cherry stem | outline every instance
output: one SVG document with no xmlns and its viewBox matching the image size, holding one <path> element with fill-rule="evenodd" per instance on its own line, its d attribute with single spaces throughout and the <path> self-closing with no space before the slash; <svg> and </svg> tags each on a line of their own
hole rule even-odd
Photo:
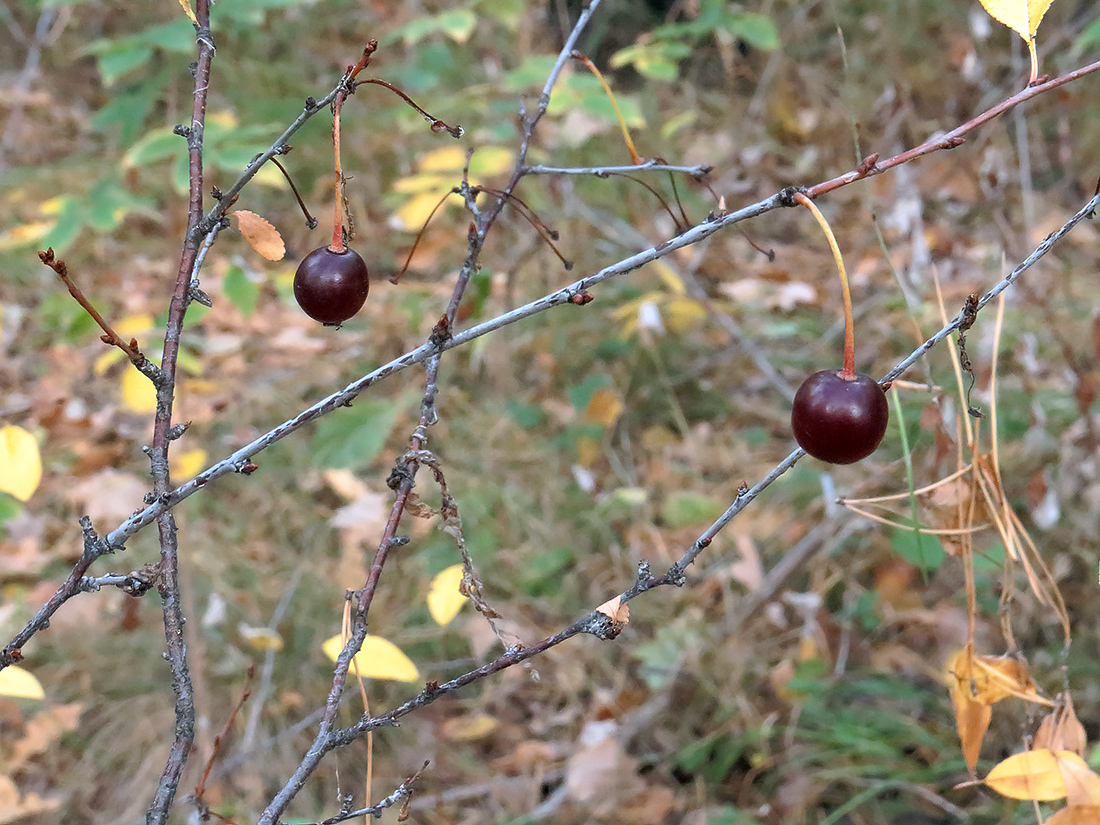
<svg viewBox="0 0 1100 825">
<path fill-rule="evenodd" d="M 426 121 L 430 123 L 433 132 L 447 131 L 452 137 L 457 138 L 463 137 L 464 131 L 460 125 L 451 126 L 430 114 L 416 103 L 410 96 L 392 84 L 384 80 L 376 78 L 369 78 L 359 83 L 379 85 L 389 90 L 401 98 L 411 107 L 424 117 Z"/>
<path fill-rule="evenodd" d="M 333 110 L 333 133 L 334 155 L 335 183 L 333 236 L 329 249 L 335 253 L 343 253 L 345 249 L 343 238 L 342 214 L 343 204 L 343 177 L 341 163 L 340 138 L 340 116 L 342 97 L 338 96 L 334 103 Z"/>
<path fill-rule="evenodd" d="M 339 91 L 332 104 L 335 183 L 334 224 L 332 241 L 329 247 L 330 251 L 341 255 L 346 249 L 343 239 L 343 187 L 344 181 L 341 164 L 340 141 L 340 115 L 342 104 L 349 94 L 354 91 L 354 78 L 371 63 L 372 56 L 378 45 L 377 40 L 372 39 L 368 43 L 357 63 L 347 68 Z"/>
<path fill-rule="evenodd" d="M 796 202 L 810 210 L 825 234 L 838 269 L 842 290 L 845 326 L 844 331 L 844 365 L 838 376 L 845 380 L 854 380 L 856 376 L 854 352 L 854 324 L 852 302 L 848 278 L 837 241 L 825 217 L 811 200 L 804 193 L 798 192 L 792 197 Z"/>
</svg>

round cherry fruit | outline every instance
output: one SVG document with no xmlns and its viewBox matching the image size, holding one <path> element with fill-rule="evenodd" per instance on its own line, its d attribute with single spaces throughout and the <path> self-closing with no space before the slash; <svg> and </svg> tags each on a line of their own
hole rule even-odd
<svg viewBox="0 0 1100 825">
<path fill-rule="evenodd" d="M 308 316 L 326 325 L 338 325 L 354 316 L 364 304 L 369 290 L 368 270 L 361 256 L 349 248 L 334 253 L 328 246 L 322 246 L 309 253 L 300 263 L 295 274 L 293 285 L 295 298 L 302 309 Z"/>
<path fill-rule="evenodd" d="M 842 378 L 839 370 L 822 370 L 807 378 L 796 393 L 792 409 L 792 428 L 798 444 L 810 455 L 823 461 L 836 464 L 851 464 L 868 456 L 877 448 L 886 431 L 889 415 L 887 397 L 879 384 L 865 374 L 857 373 L 853 379 Z"/>
</svg>

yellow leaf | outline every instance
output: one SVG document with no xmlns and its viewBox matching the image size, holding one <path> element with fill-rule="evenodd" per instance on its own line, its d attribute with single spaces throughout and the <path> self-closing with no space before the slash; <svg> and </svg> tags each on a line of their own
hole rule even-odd
<svg viewBox="0 0 1100 825">
<path fill-rule="evenodd" d="M 155 323 L 152 316 L 144 313 L 137 313 L 126 316 L 113 327 L 121 338 L 126 339 L 144 334 L 154 329 Z"/>
<path fill-rule="evenodd" d="M 23 428 L 13 425 L 0 428 L 0 490 L 8 493 L 23 502 L 28 501 L 40 482 L 42 473 L 41 460 L 38 445 L 33 435 Z"/>
<path fill-rule="evenodd" d="M 1022 800 L 1049 801 L 1064 798 L 1067 792 L 1064 779 L 1054 752 L 1047 750 L 1037 750 L 1014 754 L 993 767 L 985 779 L 985 784 L 1002 795 L 1014 799 Z"/>
<path fill-rule="evenodd" d="M 623 403 L 614 389 L 603 387 L 594 391 L 584 412 L 584 418 L 589 422 L 607 427 L 613 425 L 623 410 Z"/>
<path fill-rule="evenodd" d="M 155 412 L 157 404 L 156 397 L 156 391 L 151 381 L 136 369 L 128 369 L 123 373 L 120 386 L 122 401 L 125 407 L 132 412 L 140 414 L 149 414 Z"/>
<path fill-rule="evenodd" d="M 353 675 L 358 671 L 360 677 L 386 679 L 407 682 L 416 682 L 421 679 L 414 664 L 396 645 L 378 636 L 367 635 L 361 648 L 354 658 L 349 672 Z M 325 641 L 322 647 L 323 651 L 332 661 L 336 661 L 344 644 L 342 638 L 338 635 Z"/>
<path fill-rule="evenodd" d="M 438 203 L 442 196 L 442 192 L 436 192 L 417 195 L 412 198 L 399 209 L 394 215 L 394 219 L 399 228 L 407 230 L 419 230 Z"/>
<path fill-rule="evenodd" d="M 460 173 L 465 164 L 465 150 L 457 146 L 445 146 L 427 153 L 420 158 L 417 165 L 420 172 L 453 172 Z"/>
<path fill-rule="evenodd" d="M 1053 0 L 979 0 L 987 12 L 998 21 L 1017 32 L 1026 41 L 1034 38 L 1041 21 Z"/>
<path fill-rule="evenodd" d="M 93 373 L 98 376 L 104 375 L 110 367 L 117 363 L 125 357 L 125 352 L 113 346 L 108 349 L 104 350 L 96 359 L 93 365 Z"/>
<path fill-rule="evenodd" d="M 442 726 L 441 731 L 443 737 L 449 740 L 460 741 L 472 741 L 482 738 L 491 733 L 499 726 L 495 718 L 484 713 L 476 713 L 470 716 L 465 716 L 447 720 Z"/>
<path fill-rule="evenodd" d="M 514 157 L 512 151 L 499 147 L 484 147 L 478 149 L 471 158 L 470 169 L 471 180 L 479 182 L 484 178 L 503 174 L 511 170 L 514 164 Z"/>
<path fill-rule="evenodd" d="M 1034 82 L 1038 74 L 1038 62 L 1035 45 L 1035 37 L 1041 21 L 1053 0 L 980 0 L 983 6 L 992 17 L 1015 31 L 1024 39 L 1028 46 L 1031 60 L 1031 69 L 1030 82 Z"/>
<path fill-rule="evenodd" d="M 238 219 L 238 228 L 241 234 L 253 249 L 264 258 L 273 261 L 281 261 L 285 254 L 285 247 L 281 235 L 273 225 L 261 216 L 246 210 L 237 210 L 230 213 Z"/>
<path fill-rule="evenodd" d="M 653 268 L 655 269 L 670 292 L 677 295 L 686 295 L 686 288 L 681 278 L 664 260 L 658 259 L 652 263 Z"/>
<path fill-rule="evenodd" d="M 247 644 L 259 651 L 265 652 L 269 651 L 278 652 L 284 648 L 284 642 L 282 638 L 275 630 L 265 627 L 256 627 L 241 623 L 238 627 L 238 631 Z"/>
<path fill-rule="evenodd" d="M 44 215 L 58 215 L 64 207 L 66 202 L 66 196 L 56 196 L 41 203 L 38 210 Z"/>
<path fill-rule="evenodd" d="M 420 173 L 400 179 L 393 185 L 393 191 L 405 194 L 413 194 L 434 193 L 438 200 L 458 182 L 457 173 L 445 175 L 432 173 Z"/>
<path fill-rule="evenodd" d="M 0 696 L 5 696 L 17 698 L 38 699 L 44 699 L 45 695 L 42 686 L 34 675 L 19 666 L 11 665 L 0 672 Z"/>
<path fill-rule="evenodd" d="M 669 327 L 673 332 L 682 333 L 698 327 L 706 319 L 706 310 L 699 301 L 685 296 L 677 296 L 667 301 L 662 308 L 662 313 L 665 317 Z"/>
<path fill-rule="evenodd" d="M 179 0 L 180 5 L 195 27 L 199 25 L 195 13 L 192 9 L 188 0 Z"/>
<path fill-rule="evenodd" d="M 182 482 L 192 479 L 203 467 L 207 458 L 207 452 L 201 448 L 196 448 L 191 450 L 172 454 L 170 461 L 170 466 L 174 481 Z"/>
<path fill-rule="evenodd" d="M 451 622 L 466 601 L 466 596 L 461 592 L 460 588 L 463 577 L 463 565 L 457 564 L 449 567 L 442 571 L 433 578 L 427 600 L 428 609 L 433 619 L 441 626 L 445 626 Z"/>
<path fill-rule="evenodd" d="M 0 251 L 7 251 L 32 244 L 44 237 L 57 225 L 53 222 L 34 222 L 15 227 L 0 234 Z"/>
<path fill-rule="evenodd" d="M 1079 755 L 1070 751 L 1058 751 L 1055 756 L 1066 787 L 1068 805 L 1094 806 L 1100 804 L 1100 778 Z"/>
</svg>

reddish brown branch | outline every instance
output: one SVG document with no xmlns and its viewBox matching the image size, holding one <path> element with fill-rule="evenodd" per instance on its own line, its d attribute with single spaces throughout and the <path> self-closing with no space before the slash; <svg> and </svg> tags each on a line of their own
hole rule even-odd
<svg viewBox="0 0 1100 825">
<path fill-rule="evenodd" d="M 861 179 L 880 174 L 892 168 L 937 151 L 955 148 L 965 142 L 965 136 L 980 126 L 1032 98 L 1094 72 L 1100 69 L 1100 60 L 1074 71 L 1050 80 L 1025 87 L 1019 92 L 945 134 L 931 138 L 919 145 L 879 163 L 877 155 L 866 157 L 854 170 L 805 190 L 806 196 L 813 199 Z"/>
<path fill-rule="evenodd" d="M 140 350 L 136 339 L 132 338 L 128 343 L 124 341 L 94 307 L 81 290 L 73 281 L 69 275 L 64 261 L 55 257 L 52 246 L 45 251 L 39 251 L 38 255 L 42 263 L 54 270 L 65 285 L 72 296 L 105 333 L 101 338 L 103 342 L 117 347 L 123 351 L 135 366 L 150 364 Z"/>
<path fill-rule="evenodd" d="M 242 693 L 241 697 L 229 715 L 221 732 L 215 737 L 212 750 L 201 777 L 195 788 L 193 796 L 195 804 L 199 810 L 200 817 L 204 818 L 211 813 L 203 798 L 205 793 L 206 784 L 223 742 L 228 735 L 237 716 L 244 705 L 251 696 L 251 681 L 255 672 L 255 664 L 250 664 L 246 672 Z"/>
</svg>

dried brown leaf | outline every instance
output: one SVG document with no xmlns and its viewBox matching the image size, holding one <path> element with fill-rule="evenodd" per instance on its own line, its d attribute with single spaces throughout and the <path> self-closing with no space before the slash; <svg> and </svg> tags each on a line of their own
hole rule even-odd
<svg viewBox="0 0 1100 825">
<path fill-rule="evenodd" d="M 231 213 L 238 221 L 238 228 L 242 236 L 256 252 L 266 259 L 273 261 L 282 260 L 285 254 L 285 247 L 282 237 L 276 228 L 264 218 L 247 210 L 237 210 Z"/>
</svg>

